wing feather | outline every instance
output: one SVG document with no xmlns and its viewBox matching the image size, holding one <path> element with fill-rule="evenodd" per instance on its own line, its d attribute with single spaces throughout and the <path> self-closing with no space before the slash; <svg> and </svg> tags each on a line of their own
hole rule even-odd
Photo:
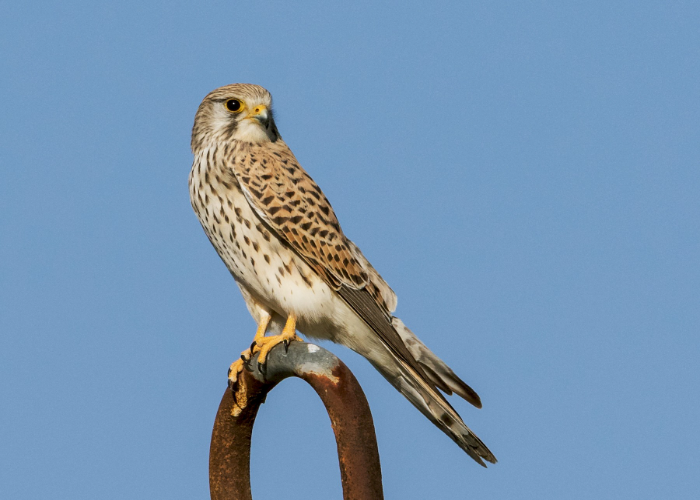
<svg viewBox="0 0 700 500">
<path fill-rule="evenodd" d="M 317 185 L 298 163 L 292 152 L 281 140 L 268 144 L 264 149 L 241 143 L 233 156 L 233 172 L 249 202 L 256 212 L 275 232 L 285 242 L 301 256 L 335 289 L 342 286 L 358 289 L 364 288 L 369 280 L 368 274 L 356 257 L 341 229 L 330 203 Z"/>
</svg>

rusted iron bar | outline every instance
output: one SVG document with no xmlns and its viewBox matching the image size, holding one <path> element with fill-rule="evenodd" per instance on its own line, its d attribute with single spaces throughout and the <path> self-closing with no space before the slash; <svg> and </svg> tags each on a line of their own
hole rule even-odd
<svg viewBox="0 0 700 500">
<path fill-rule="evenodd" d="M 257 355 L 250 363 L 251 371 L 244 371 L 242 376 L 247 387 L 248 403 L 238 417 L 232 417 L 233 399 L 230 389 L 225 391 L 218 410 L 213 430 L 210 451 L 210 491 L 212 500 L 252 500 L 250 482 L 250 454 L 251 436 L 256 415 L 267 394 L 282 380 L 291 376 L 299 377 L 311 385 L 322 400 L 330 417 L 337 444 L 344 500 L 383 500 L 380 463 L 374 427 L 368 403 L 358 382 L 347 366 L 331 353 L 315 345 L 301 342 L 292 342 L 286 354 L 283 345 L 276 346 L 268 356 L 265 375 L 258 370 Z"/>
</svg>

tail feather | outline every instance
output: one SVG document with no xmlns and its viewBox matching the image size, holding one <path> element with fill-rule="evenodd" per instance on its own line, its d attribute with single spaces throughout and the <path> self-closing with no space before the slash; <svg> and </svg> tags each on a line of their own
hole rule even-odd
<svg viewBox="0 0 700 500">
<path fill-rule="evenodd" d="M 481 408 L 482 404 L 479 396 L 474 390 L 457 376 L 447 364 L 438 357 L 420 341 L 414 333 L 397 317 L 392 317 L 392 324 L 404 342 L 409 351 L 414 357 L 424 370 L 432 383 L 441 390 L 448 395 L 455 393 L 476 407 Z"/>
<path fill-rule="evenodd" d="M 401 375 L 397 376 L 395 372 L 388 370 L 386 366 L 372 363 L 377 370 L 405 397 L 422 413 L 448 436 L 473 459 L 482 466 L 486 467 L 484 460 L 493 463 L 497 462 L 495 456 L 477 436 L 469 429 L 456 412 L 435 390 L 431 390 L 418 378 L 410 374 L 410 368 L 402 365 Z"/>
<path fill-rule="evenodd" d="M 392 354 L 395 363 L 386 363 L 386 358 L 374 360 L 368 358 L 375 368 L 424 415 L 447 435 L 478 463 L 485 467 L 484 460 L 493 463 L 497 461 L 494 455 L 478 437 L 468 428 L 459 415 L 438 391 L 436 387 L 449 394 L 453 391 L 474 404 L 473 399 L 480 405 L 477 394 L 457 377 L 440 359 L 427 349 L 401 321 L 394 317 L 395 326 L 404 340 L 409 339 L 414 349 L 407 342 L 407 346 L 412 354 L 418 349 L 421 355 L 415 357 L 421 365 L 428 368 L 425 372 L 428 380 L 424 379 L 408 364 Z"/>
</svg>

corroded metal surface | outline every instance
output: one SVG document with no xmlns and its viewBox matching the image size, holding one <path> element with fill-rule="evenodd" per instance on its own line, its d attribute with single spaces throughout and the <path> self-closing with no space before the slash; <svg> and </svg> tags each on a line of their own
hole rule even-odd
<svg viewBox="0 0 700 500">
<path fill-rule="evenodd" d="M 291 376 L 299 377 L 311 385 L 322 400 L 328 412 L 336 438 L 344 500 L 383 500 L 380 464 L 374 427 L 369 407 L 363 392 L 353 374 L 340 360 L 328 351 L 312 344 L 293 342 L 286 353 L 282 345 L 275 347 L 268 356 L 267 367 L 264 375 L 259 371 L 256 356 L 250 363 L 251 371 L 244 371 L 242 375 L 248 391 L 248 404 L 237 418 L 232 416 L 233 399 L 230 390 L 226 390 L 220 404 L 213 430 L 210 452 L 210 482 L 211 498 L 215 500 L 252 500 L 250 485 L 250 448 L 252 431 L 256 415 L 268 392 L 284 379 Z"/>
</svg>

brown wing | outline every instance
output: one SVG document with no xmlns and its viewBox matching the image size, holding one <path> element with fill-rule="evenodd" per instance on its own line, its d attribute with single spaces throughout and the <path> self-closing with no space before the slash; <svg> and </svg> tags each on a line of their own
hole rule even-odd
<svg viewBox="0 0 700 500">
<path fill-rule="evenodd" d="M 342 285 L 355 289 L 364 288 L 368 281 L 368 274 L 361 266 L 348 245 L 329 202 L 318 186 L 299 165 L 295 157 L 282 141 L 278 140 L 262 148 L 243 147 L 237 152 L 234 172 L 249 201 L 256 211 L 278 235 L 296 251 L 335 289 Z"/>
<path fill-rule="evenodd" d="M 318 186 L 298 163 L 295 157 L 283 141 L 279 140 L 274 143 L 267 144 L 264 148 L 241 145 L 235 155 L 234 173 L 250 204 L 278 237 L 296 251 L 348 304 L 365 321 L 392 352 L 406 363 L 428 383 L 428 378 L 421 367 L 411 355 L 391 323 L 390 311 L 395 308 L 396 300 L 394 293 L 367 261 L 358 249 L 343 233 L 329 201 Z"/>
</svg>

